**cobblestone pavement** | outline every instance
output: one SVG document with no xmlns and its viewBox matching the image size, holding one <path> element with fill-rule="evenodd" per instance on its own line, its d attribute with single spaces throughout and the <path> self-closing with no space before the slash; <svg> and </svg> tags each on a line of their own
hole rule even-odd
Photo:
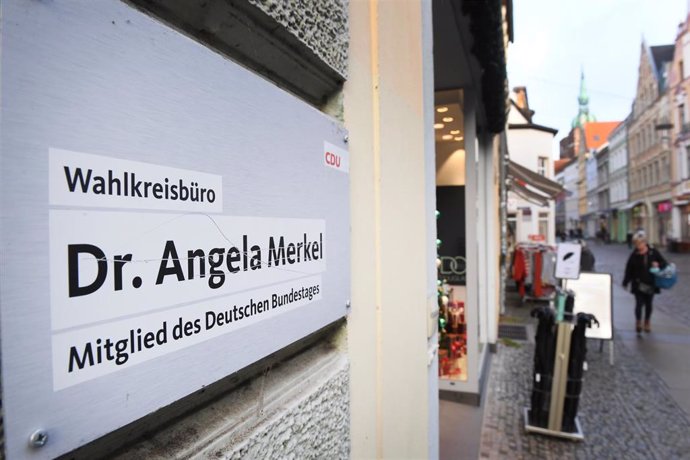
<svg viewBox="0 0 690 460">
<path fill-rule="evenodd" d="M 487 389 L 480 450 L 481 459 L 690 459 L 690 419 L 675 401 L 663 379 L 620 334 L 616 333 L 614 348 L 616 360 L 614 367 L 609 364 L 607 351 L 599 353 L 599 341 L 588 341 L 587 361 L 588 365 L 578 413 L 585 438 L 584 442 L 576 442 L 535 434 L 527 434 L 524 429 L 523 410 L 529 403 L 534 350 L 533 342 L 512 342 L 507 345 L 499 343 L 498 351 L 493 357 Z M 682 283 L 683 279 L 690 280 L 690 255 L 669 254 L 663 253 L 679 267 L 679 283 L 673 290 L 664 292 L 655 303 L 655 307 L 676 318 L 682 323 L 690 324 L 690 282 Z M 597 271 L 613 273 L 615 283 L 620 284 L 624 267 L 629 251 L 624 245 L 591 245 L 597 260 Z M 531 305 L 520 306 L 516 293 L 507 292 L 508 315 L 502 321 L 511 323 L 536 324 L 536 320 L 529 317 Z"/>
<path fill-rule="evenodd" d="M 525 433 L 522 412 L 528 404 L 531 387 L 531 370 L 534 348 L 532 343 L 520 342 L 518 347 L 499 344 L 499 351 L 494 357 L 487 395 L 480 451 L 480 459 L 660 459 L 690 459 L 690 422 L 666 391 L 664 382 L 641 360 L 619 342 L 615 342 L 616 366 L 609 366 L 607 353 L 599 353 L 598 347 L 589 341 L 588 366 L 578 414 L 585 438 L 584 442 L 576 442 L 539 435 Z"/>
</svg>

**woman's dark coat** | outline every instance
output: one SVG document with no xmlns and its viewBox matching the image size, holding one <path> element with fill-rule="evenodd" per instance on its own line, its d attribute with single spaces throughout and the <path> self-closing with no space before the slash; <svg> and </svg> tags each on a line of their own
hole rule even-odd
<svg viewBox="0 0 690 460">
<path fill-rule="evenodd" d="M 626 266 L 624 279 L 622 283 L 625 288 L 628 284 L 632 283 L 631 290 L 632 293 L 639 293 L 638 288 L 640 281 L 648 285 L 655 286 L 655 294 L 660 292 L 656 286 L 653 274 L 649 272 L 653 262 L 657 262 L 660 269 L 666 268 L 667 262 L 660 253 L 654 248 L 650 246 L 646 255 L 642 255 L 635 249 L 630 256 L 627 262 Z"/>
</svg>

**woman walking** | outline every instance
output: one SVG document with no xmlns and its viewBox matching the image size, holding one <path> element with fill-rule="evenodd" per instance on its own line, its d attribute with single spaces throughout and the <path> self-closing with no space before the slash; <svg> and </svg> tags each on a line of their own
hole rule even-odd
<svg viewBox="0 0 690 460">
<path fill-rule="evenodd" d="M 660 292 L 656 286 L 653 273 L 649 270 L 655 269 L 656 270 L 665 268 L 667 263 L 661 254 L 654 248 L 648 245 L 647 241 L 645 236 L 641 235 L 634 239 L 635 248 L 627 261 L 623 283 L 623 287 L 627 288 L 628 284 L 631 284 L 631 292 L 634 294 L 636 303 L 635 307 L 636 327 L 636 331 L 639 335 L 643 330 L 642 315 L 642 309 L 645 308 L 644 321 L 644 332 L 651 332 L 651 327 L 650 320 L 652 312 L 653 295 Z"/>
</svg>

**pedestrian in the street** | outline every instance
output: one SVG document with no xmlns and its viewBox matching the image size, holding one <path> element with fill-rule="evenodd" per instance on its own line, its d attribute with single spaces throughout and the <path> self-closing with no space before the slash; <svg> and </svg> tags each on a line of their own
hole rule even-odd
<svg viewBox="0 0 690 460">
<path fill-rule="evenodd" d="M 593 272 L 595 268 L 595 258 L 593 253 L 587 245 L 583 239 L 578 241 L 581 247 L 580 268 L 580 272 Z"/>
<path fill-rule="evenodd" d="M 653 296 L 661 291 L 656 287 L 653 273 L 649 271 L 653 268 L 662 269 L 666 267 L 667 263 L 659 251 L 648 244 L 646 237 L 642 234 L 637 234 L 634 240 L 635 248 L 628 259 L 625 270 L 625 275 L 622 283 L 624 288 L 631 284 L 631 291 L 635 298 L 636 303 L 635 307 L 636 331 L 639 335 L 643 331 L 642 315 L 642 311 L 644 307 L 644 332 L 651 332 L 651 326 L 650 321 L 652 313 Z"/>
<path fill-rule="evenodd" d="M 632 249 L 633 245 L 633 234 L 632 230 L 628 230 L 626 237 L 626 241 L 629 249 Z"/>
</svg>

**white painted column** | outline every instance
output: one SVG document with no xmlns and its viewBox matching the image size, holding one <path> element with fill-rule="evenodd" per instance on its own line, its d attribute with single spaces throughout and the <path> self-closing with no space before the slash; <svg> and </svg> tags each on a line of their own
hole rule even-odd
<svg viewBox="0 0 690 460">
<path fill-rule="evenodd" d="M 498 172 L 500 149 L 500 136 L 493 136 L 490 145 L 490 152 L 487 152 L 485 175 L 486 176 L 485 187 L 487 212 L 486 229 L 487 241 L 486 250 L 487 272 L 487 304 L 485 308 L 486 316 L 485 320 L 486 328 L 486 342 L 494 345 L 497 341 L 498 318 L 500 307 L 500 284 L 501 268 L 499 263 L 500 245 L 500 199 L 498 185 L 499 176 Z"/>
<path fill-rule="evenodd" d="M 477 228 L 477 241 L 476 248 L 478 253 L 477 262 L 478 290 L 478 302 L 479 342 L 487 343 L 487 326 L 488 294 L 487 283 L 489 276 L 488 245 L 490 237 L 487 233 L 487 223 L 490 206 L 487 185 L 490 181 L 487 170 L 490 163 L 491 148 L 486 134 L 482 133 L 478 138 L 477 144 L 478 148 L 476 165 L 477 175 L 477 197 L 476 202 L 477 218 L 474 223 Z M 473 246 L 468 242 L 467 249 Z M 477 373 L 479 368 L 473 368 Z M 468 335 L 472 329 L 468 328 Z"/>
<path fill-rule="evenodd" d="M 428 340 L 427 344 L 428 362 L 427 374 L 428 386 L 427 394 L 428 404 L 428 459 L 439 459 L 440 450 L 438 362 L 438 313 L 436 260 L 437 256 L 436 237 L 437 233 L 436 220 L 436 203 L 435 134 L 433 129 L 428 129 L 434 124 L 434 83 L 433 60 L 433 29 L 432 6 L 431 0 L 422 0 L 421 5 L 422 15 L 422 53 L 423 75 L 423 108 L 425 132 L 424 147 L 425 164 L 426 216 L 426 243 L 427 259 L 426 263 L 427 277 L 426 283 L 427 291 L 427 302 Z"/>
<path fill-rule="evenodd" d="M 475 91 L 465 91 L 465 146 L 466 150 L 465 161 L 466 178 L 465 184 L 466 226 L 466 297 L 465 310 L 467 325 L 467 368 L 471 378 L 467 382 L 463 391 L 474 393 L 478 393 L 478 333 L 477 324 L 479 317 L 479 260 L 478 209 L 478 170 L 477 166 L 478 150 L 476 116 L 476 108 Z"/>
<path fill-rule="evenodd" d="M 430 271 L 435 252 L 429 219 L 435 209 L 429 204 L 430 187 L 434 187 L 431 171 L 435 170 L 432 141 L 433 127 L 428 113 L 433 102 L 429 86 L 434 82 L 430 75 L 431 6 L 428 0 L 397 2 L 373 0 L 349 2 L 350 24 L 349 77 L 344 89 L 345 124 L 350 133 L 350 157 L 352 252 L 352 306 L 348 321 L 348 346 L 351 365 L 350 381 L 351 409 L 350 419 L 352 458 L 426 458 L 438 451 L 438 431 L 429 421 L 436 416 L 436 392 L 430 380 L 427 327 Z"/>
<path fill-rule="evenodd" d="M 682 234 L 682 220 L 681 209 L 677 206 L 672 207 L 672 229 L 671 234 L 668 236 L 673 239 L 680 239 Z"/>
</svg>

